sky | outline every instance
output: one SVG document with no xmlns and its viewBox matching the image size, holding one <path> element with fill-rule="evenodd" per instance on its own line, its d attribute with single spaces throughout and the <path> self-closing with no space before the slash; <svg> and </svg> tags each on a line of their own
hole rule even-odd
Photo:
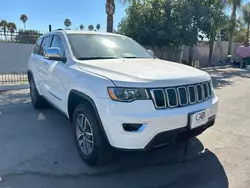
<svg viewBox="0 0 250 188">
<path fill-rule="evenodd" d="M 24 26 L 20 19 L 21 14 L 25 14 L 28 16 L 28 20 L 26 24 L 26 29 L 31 29 L 43 31 L 48 31 L 48 25 L 51 24 L 52 25 L 52 29 L 65 28 L 64 21 L 67 17 L 71 20 L 72 24 L 71 28 L 73 29 L 78 28 L 82 23 L 86 29 L 87 29 L 90 24 L 94 25 L 101 24 L 101 31 L 106 31 L 106 21 L 107 19 L 105 9 L 105 0 L 21 0 L 23 1 L 15 0 L 2 0 L 1 3 L 0 20 L 6 20 L 9 22 L 15 22 L 17 26 L 17 29 L 23 29 Z M 114 28 L 116 29 L 120 21 L 125 15 L 126 6 L 116 3 L 116 11 L 114 17 Z M 250 0 L 243 0 L 243 4 L 250 1 Z M 232 11 L 229 9 L 228 13 Z"/>
<path fill-rule="evenodd" d="M 21 0 L 23 1 L 15 0 L 12 1 L 8 0 L 2 0 L 1 2 L 0 21 L 5 20 L 8 22 L 12 22 L 16 23 L 18 29 L 23 29 L 24 25 L 20 19 L 21 14 L 25 14 L 28 16 L 28 20 L 26 24 L 26 29 L 31 29 L 43 31 L 48 31 L 49 24 L 53 25 L 52 26 L 52 30 L 60 28 L 65 29 L 64 21 L 67 17 L 71 20 L 72 24 L 71 28 L 74 29 L 78 27 L 83 24 L 86 30 L 90 24 L 95 26 L 100 23 L 101 27 L 101 31 L 106 31 L 106 24 L 107 18 L 105 10 L 105 0 Z M 116 11 L 114 17 L 114 28 L 116 28 L 120 21 L 125 15 L 126 6 L 116 3 Z"/>
</svg>

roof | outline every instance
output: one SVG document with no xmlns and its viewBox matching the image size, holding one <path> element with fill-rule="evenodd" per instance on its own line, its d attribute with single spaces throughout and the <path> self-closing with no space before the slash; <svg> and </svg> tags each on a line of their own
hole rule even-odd
<svg viewBox="0 0 250 188">
<path fill-rule="evenodd" d="M 102 35 L 117 36 L 123 36 L 121 35 L 112 33 L 102 32 L 96 31 L 92 31 L 76 30 L 54 30 L 53 32 L 52 30 L 52 34 L 54 32 L 64 32 L 68 34 L 91 34 Z"/>
</svg>

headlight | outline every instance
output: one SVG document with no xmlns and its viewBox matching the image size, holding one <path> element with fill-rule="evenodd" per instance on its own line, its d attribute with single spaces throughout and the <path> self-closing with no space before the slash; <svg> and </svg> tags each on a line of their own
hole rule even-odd
<svg viewBox="0 0 250 188">
<path fill-rule="evenodd" d="M 146 89 L 136 88 L 121 88 L 116 87 L 112 88 L 108 88 L 108 93 L 112 100 L 127 102 L 131 102 L 135 100 L 144 100 L 149 99 L 148 93 L 147 93 Z"/>
</svg>

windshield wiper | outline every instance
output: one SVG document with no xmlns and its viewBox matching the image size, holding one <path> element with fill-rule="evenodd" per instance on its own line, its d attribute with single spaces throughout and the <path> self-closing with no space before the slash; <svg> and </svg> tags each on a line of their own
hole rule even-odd
<svg viewBox="0 0 250 188">
<path fill-rule="evenodd" d="M 95 57 L 80 57 L 76 59 L 81 60 L 91 60 L 104 59 L 118 59 L 118 57 L 112 56 L 102 56 L 104 57 L 100 56 L 101 57 L 97 56 Z"/>
</svg>

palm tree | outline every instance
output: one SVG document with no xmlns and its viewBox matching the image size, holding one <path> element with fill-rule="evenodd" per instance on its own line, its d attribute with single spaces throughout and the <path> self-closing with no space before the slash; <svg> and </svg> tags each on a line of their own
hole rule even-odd
<svg viewBox="0 0 250 188">
<path fill-rule="evenodd" d="M 12 22 L 9 22 L 7 25 L 7 27 L 11 34 L 11 42 L 12 40 L 12 36 L 13 34 L 17 28 L 16 29 L 16 24 Z"/>
<path fill-rule="evenodd" d="M 246 4 L 243 8 L 243 16 L 244 22 L 245 22 L 247 26 L 247 30 L 245 39 L 244 44 L 245 46 L 249 46 L 249 37 L 250 21 L 250 2 Z"/>
<path fill-rule="evenodd" d="M 237 42 L 242 43 L 246 42 L 247 30 L 248 29 L 239 29 L 241 30 L 237 31 L 234 37 L 234 41 Z"/>
<path fill-rule="evenodd" d="M 84 28 L 83 24 L 81 24 L 79 28 L 81 29 L 79 30 L 83 30 Z"/>
<path fill-rule="evenodd" d="M 113 16 L 115 12 L 115 4 L 114 0 L 106 0 L 106 6 L 107 22 L 107 32 L 112 32 L 113 30 L 113 23 L 114 19 L 113 21 Z"/>
<path fill-rule="evenodd" d="M 68 19 L 65 19 L 64 24 L 67 28 L 68 31 L 69 28 L 72 24 L 70 20 L 71 19 L 66 18 Z"/>
<path fill-rule="evenodd" d="M 99 32 L 101 26 L 99 25 L 101 24 L 97 24 L 96 28 Z"/>
<path fill-rule="evenodd" d="M 24 14 L 23 13 L 20 17 L 20 19 L 24 24 L 24 28 L 26 31 L 26 22 L 28 19 L 28 17 Z"/>
<path fill-rule="evenodd" d="M 89 31 L 93 31 L 94 30 L 94 26 L 93 25 L 89 25 L 88 27 Z"/>
<path fill-rule="evenodd" d="M 231 28 L 230 33 L 229 40 L 228 55 L 232 54 L 231 53 L 232 42 L 233 38 L 233 34 L 235 30 L 236 22 L 236 13 L 237 9 L 241 7 L 242 1 L 243 0 L 229 0 L 229 4 L 232 6 L 231 21 Z"/>
<path fill-rule="evenodd" d="M 0 23 L 0 25 L 2 28 L 4 32 L 5 40 L 6 38 L 6 29 L 8 24 L 6 20 L 2 20 Z"/>
<path fill-rule="evenodd" d="M 113 25 L 114 19 L 113 21 L 113 16 L 115 12 L 115 0 L 106 0 L 106 6 L 107 22 L 107 32 L 113 32 Z M 127 4 L 127 3 L 132 4 L 137 2 L 146 1 L 144 0 L 117 0 L 118 3 Z"/>
</svg>

